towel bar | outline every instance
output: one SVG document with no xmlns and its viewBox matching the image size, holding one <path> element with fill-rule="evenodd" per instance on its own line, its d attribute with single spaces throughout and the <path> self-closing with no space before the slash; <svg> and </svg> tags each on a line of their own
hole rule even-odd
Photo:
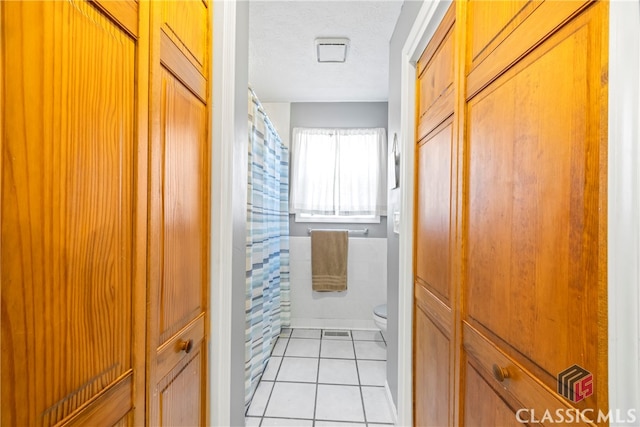
<svg viewBox="0 0 640 427">
<path fill-rule="evenodd" d="M 344 229 L 316 229 L 308 228 L 308 234 L 311 234 L 312 231 L 346 231 L 350 234 L 359 234 L 368 235 L 369 231 L 369 229 L 368 228 L 364 228 L 360 230 Z"/>
</svg>

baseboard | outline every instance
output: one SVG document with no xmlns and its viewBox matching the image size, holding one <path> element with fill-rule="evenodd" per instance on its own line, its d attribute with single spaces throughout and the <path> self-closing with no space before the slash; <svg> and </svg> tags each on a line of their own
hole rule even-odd
<svg viewBox="0 0 640 427">
<path fill-rule="evenodd" d="M 363 330 L 378 330 L 378 329 L 372 319 L 368 320 L 358 319 L 328 319 L 306 318 L 291 318 L 291 327 L 294 328 L 323 329 L 340 329 Z"/>
<path fill-rule="evenodd" d="M 397 409 L 393 401 L 392 395 L 387 381 L 385 381 L 385 385 L 384 387 L 387 397 L 389 407 L 391 410 L 393 421 L 394 426 L 397 425 L 398 416 L 397 411 Z"/>
</svg>

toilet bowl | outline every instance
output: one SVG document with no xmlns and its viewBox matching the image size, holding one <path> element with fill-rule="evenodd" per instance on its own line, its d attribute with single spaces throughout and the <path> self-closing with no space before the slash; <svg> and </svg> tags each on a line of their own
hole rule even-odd
<svg viewBox="0 0 640 427">
<path fill-rule="evenodd" d="M 383 333 L 387 331 L 387 304 L 382 304 L 375 307 L 373 311 L 373 319 L 376 325 Z"/>
</svg>

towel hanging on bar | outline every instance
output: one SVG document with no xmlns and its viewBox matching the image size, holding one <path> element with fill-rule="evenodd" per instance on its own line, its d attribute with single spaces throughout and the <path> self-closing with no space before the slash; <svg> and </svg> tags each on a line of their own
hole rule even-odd
<svg viewBox="0 0 640 427">
<path fill-rule="evenodd" d="M 350 234 L 359 234 L 368 235 L 369 231 L 369 229 L 368 228 L 364 228 L 360 230 L 352 229 L 316 229 L 308 228 L 307 230 L 309 235 L 310 234 L 314 231 L 346 231 Z"/>
<path fill-rule="evenodd" d="M 347 290 L 347 266 L 348 244 L 348 230 L 332 231 L 323 231 L 313 230 L 311 234 L 312 280 L 312 290 L 322 292 L 338 292 Z"/>
</svg>

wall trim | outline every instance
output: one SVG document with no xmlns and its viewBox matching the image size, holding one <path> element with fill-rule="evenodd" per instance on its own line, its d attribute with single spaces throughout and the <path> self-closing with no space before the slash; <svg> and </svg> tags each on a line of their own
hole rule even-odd
<svg viewBox="0 0 640 427">
<path fill-rule="evenodd" d="M 401 124 L 399 137 L 401 148 L 401 174 L 400 178 L 401 198 L 401 214 L 399 245 L 399 277 L 398 362 L 398 394 L 397 425 L 406 426 L 413 424 L 412 361 L 413 303 L 413 221 L 415 121 L 415 98 L 416 64 L 419 57 L 436 30 L 451 2 L 450 0 L 435 0 L 437 1 L 424 2 L 410 31 L 401 53 Z"/>
<path fill-rule="evenodd" d="M 609 353 L 608 362 L 609 392 L 609 408 L 625 415 L 631 409 L 636 410 L 636 416 L 640 414 L 640 321 L 640 210 L 640 122 L 640 8 L 639 2 L 611 1 L 609 5 L 609 90 L 608 199 L 608 289 Z"/>
<path fill-rule="evenodd" d="M 209 376 L 208 380 L 210 425 L 231 425 L 231 403 L 230 399 L 231 379 L 230 370 L 231 362 L 232 284 L 233 222 L 232 202 L 233 190 L 232 186 L 233 144 L 235 137 L 235 116 L 236 22 L 236 1 L 214 1 L 211 8 L 213 27 L 213 49 L 211 69 L 213 74 L 212 97 L 213 104 L 211 122 L 212 151 L 211 196 L 211 275 L 209 308 L 210 312 L 209 321 L 210 338 L 208 345 Z"/>
<path fill-rule="evenodd" d="M 392 417 L 392 424 L 397 426 L 398 425 L 398 414 L 396 406 L 394 404 L 393 399 L 390 388 L 387 380 L 385 383 L 384 387 L 387 399 L 387 402 L 391 411 Z"/>
</svg>

